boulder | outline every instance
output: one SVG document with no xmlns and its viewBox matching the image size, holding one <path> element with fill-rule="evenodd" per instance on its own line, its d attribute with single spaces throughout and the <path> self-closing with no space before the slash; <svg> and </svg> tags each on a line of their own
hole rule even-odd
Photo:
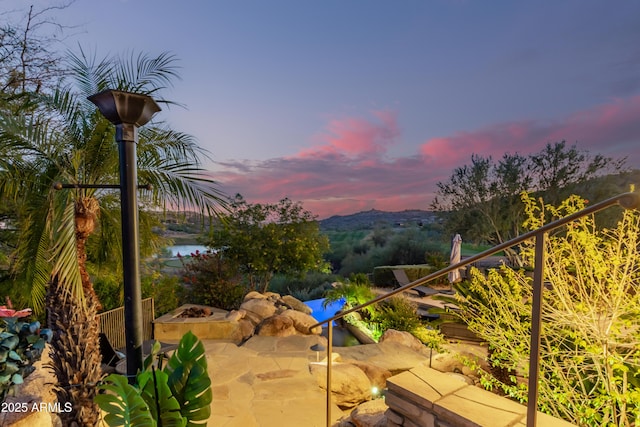
<svg viewBox="0 0 640 427">
<path fill-rule="evenodd" d="M 292 310 L 289 307 L 281 303 L 281 301 L 280 301 L 275 304 L 276 312 L 274 313 L 279 315 L 283 313 L 288 310 Z"/>
<path fill-rule="evenodd" d="M 274 302 L 279 300 L 281 299 L 281 295 L 277 293 L 267 291 L 269 292 L 265 292 L 264 295 L 267 299 L 269 299 Z"/>
<path fill-rule="evenodd" d="M 369 379 L 372 387 L 376 387 L 380 390 L 386 389 L 386 380 L 393 375 L 389 370 L 382 367 L 362 361 L 343 359 L 342 362 L 351 364 L 357 367 L 362 370 Z"/>
<path fill-rule="evenodd" d="M 461 373 L 464 366 L 459 356 L 455 353 L 438 353 L 433 355 L 431 359 L 431 363 L 430 367 L 437 370 L 441 372 L 450 372 Z"/>
<path fill-rule="evenodd" d="M 388 408 L 383 399 L 375 399 L 361 404 L 351 412 L 350 421 L 355 427 L 387 427 L 387 419 L 385 413 Z"/>
<path fill-rule="evenodd" d="M 261 323 L 264 318 L 250 311 L 246 311 L 241 309 L 241 311 L 245 311 L 245 315 L 243 319 L 241 320 L 246 320 L 250 321 L 253 325 L 254 327 Z"/>
<path fill-rule="evenodd" d="M 421 353 L 428 352 L 427 348 L 424 344 L 411 334 L 409 332 L 399 331 L 392 329 L 387 329 L 381 337 L 379 341 L 380 343 L 387 342 L 395 342 L 405 346 L 414 350 Z"/>
<path fill-rule="evenodd" d="M 254 335 L 255 331 L 255 325 L 249 320 L 245 319 L 241 319 L 238 323 L 239 323 L 239 329 L 242 336 L 242 341 L 244 341 Z"/>
<path fill-rule="evenodd" d="M 383 368 L 395 374 L 411 369 L 429 361 L 428 350 L 426 355 L 396 342 L 389 341 L 377 344 L 372 344 L 347 347 L 334 347 L 334 351 L 339 353 L 344 360 L 353 359 L 360 361 L 365 361 L 370 364 Z"/>
<path fill-rule="evenodd" d="M 280 315 L 275 315 L 268 318 L 264 319 L 257 329 L 257 335 L 263 336 L 284 337 L 298 334 L 297 333 L 292 319 L 288 317 Z"/>
<path fill-rule="evenodd" d="M 232 310 L 225 316 L 225 320 L 232 321 L 239 321 L 245 317 L 246 315 L 246 311 L 244 310 Z"/>
<path fill-rule="evenodd" d="M 250 291 L 250 292 L 246 294 L 243 300 L 244 301 L 246 301 L 252 299 L 267 299 L 267 296 L 260 293 L 256 291 Z"/>
<path fill-rule="evenodd" d="M 487 349 L 485 345 L 474 344 L 470 343 L 450 343 L 445 346 L 445 352 L 441 353 L 434 353 L 431 362 L 431 367 L 442 372 L 447 372 L 460 373 L 477 381 L 478 377 L 478 372 L 466 365 L 462 360 L 468 360 L 472 362 L 471 365 L 478 365 L 482 370 L 489 371 L 490 369 L 487 359 Z"/>
<path fill-rule="evenodd" d="M 372 398 L 372 392 L 370 380 L 361 369 L 352 364 L 336 363 L 332 365 L 332 379 L 331 390 L 334 403 L 343 408 L 351 408 Z M 310 368 L 311 374 L 315 377 L 318 384 L 323 390 L 326 390 L 326 375 L 327 369 L 326 364 L 318 363 L 311 363 Z"/>
<path fill-rule="evenodd" d="M 265 319 L 275 314 L 276 312 L 276 308 L 274 304 L 267 299 L 253 298 L 243 302 L 240 307 L 240 309 L 250 312 L 254 313 L 262 319 Z"/>
<path fill-rule="evenodd" d="M 292 309 L 297 311 L 302 312 L 310 316 L 312 312 L 311 308 L 296 298 L 290 295 L 286 295 L 282 297 L 282 302 Z"/>
<path fill-rule="evenodd" d="M 322 326 L 316 326 L 312 331 L 310 327 L 318 323 L 316 319 L 309 315 L 302 312 L 291 309 L 288 309 L 281 313 L 281 316 L 289 317 L 292 321 L 296 330 L 303 334 L 308 335 L 314 334 L 319 336 L 322 332 Z"/>
<path fill-rule="evenodd" d="M 474 385 L 475 383 L 473 379 L 472 378 L 462 374 L 453 372 L 446 372 L 445 374 L 457 380 L 465 383 L 470 385 Z"/>
</svg>

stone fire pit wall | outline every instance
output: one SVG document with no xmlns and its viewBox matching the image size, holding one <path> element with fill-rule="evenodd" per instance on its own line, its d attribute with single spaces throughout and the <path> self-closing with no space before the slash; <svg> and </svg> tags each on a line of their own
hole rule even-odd
<svg viewBox="0 0 640 427">
<path fill-rule="evenodd" d="M 226 340 L 239 344 L 245 341 L 253 335 L 274 336 L 307 335 L 319 335 L 322 331 L 321 327 L 311 328 L 317 321 L 310 315 L 311 309 L 300 301 L 289 295 L 281 296 L 275 293 L 269 292 L 263 294 L 256 292 L 250 292 L 245 297 L 239 309 L 230 311 L 194 304 L 186 304 L 167 314 L 160 317 L 154 321 L 154 339 L 167 342 L 178 341 L 187 331 L 191 331 L 200 339 L 209 339 Z M 205 313 L 210 315 L 202 317 L 182 317 L 189 313 Z"/>
<path fill-rule="evenodd" d="M 229 337 L 231 332 L 235 327 L 231 321 L 225 319 L 228 313 L 227 311 L 210 307 L 192 304 L 186 304 L 154 320 L 154 339 L 161 341 L 179 341 L 186 332 L 190 331 L 196 335 L 199 339 L 223 339 Z M 206 309 L 211 311 L 211 315 L 206 317 L 179 317 L 183 311 L 193 308 Z"/>
</svg>

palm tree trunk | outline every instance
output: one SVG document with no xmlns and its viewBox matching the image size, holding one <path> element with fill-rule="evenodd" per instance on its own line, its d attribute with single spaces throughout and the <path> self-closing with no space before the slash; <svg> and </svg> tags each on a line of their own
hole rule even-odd
<svg viewBox="0 0 640 427">
<path fill-rule="evenodd" d="M 92 295 L 97 305 L 96 310 L 100 311 L 102 307 L 96 294 L 89 276 L 86 269 L 86 242 L 89 236 L 93 233 L 99 211 L 99 204 L 96 198 L 90 197 L 83 197 L 75 201 L 75 225 L 76 247 L 79 269 L 82 281 L 83 289 L 85 295 Z"/>
<path fill-rule="evenodd" d="M 55 390 L 62 411 L 59 415 L 64 426 L 97 426 L 99 419 L 99 409 L 93 402 L 96 392 L 97 382 L 102 378 L 101 357 L 98 342 L 98 326 L 96 302 L 92 295 L 85 295 L 84 305 L 62 285 L 54 277 L 47 292 L 48 326 L 55 334 L 51 342 L 51 365 L 58 381 Z M 70 402 L 71 410 L 67 411 Z"/>
<path fill-rule="evenodd" d="M 74 295 L 56 277 L 52 278 L 47 293 L 48 325 L 54 334 L 51 346 L 51 365 L 58 381 L 55 392 L 63 410 L 59 415 L 64 426 L 73 426 L 92 427 L 97 425 L 99 420 L 99 411 L 93 400 L 96 394 L 96 386 L 102 375 L 97 312 L 101 307 L 86 269 L 86 240 L 93 231 L 99 208 L 97 200 L 93 198 L 79 198 L 75 205 L 75 234 L 78 263 L 83 287 L 84 301 L 80 300 Z M 72 410 L 64 411 L 70 404 Z"/>
</svg>

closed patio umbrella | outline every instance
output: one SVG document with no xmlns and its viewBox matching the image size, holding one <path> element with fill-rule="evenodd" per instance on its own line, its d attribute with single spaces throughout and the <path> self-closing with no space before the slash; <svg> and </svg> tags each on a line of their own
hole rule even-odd
<svg viewBox="0 0 640 427">
<path fill-rule="evenodd" d="M 452 241 L 452 247 L 450 257 L 450 265 L 456 264 L 460 262 L 461 258 L 461 247 L 462 239 L 460 234 L 456 234 Z M 453 284 L 461 280 L 460 269 L 457 269 L 449 272 L 448 277 L 449 282 Z"/>
</svg>

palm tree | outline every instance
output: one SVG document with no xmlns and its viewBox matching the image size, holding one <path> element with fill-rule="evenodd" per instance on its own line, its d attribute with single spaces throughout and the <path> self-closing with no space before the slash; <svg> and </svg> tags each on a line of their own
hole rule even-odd
<svg viewBox="0 0 640 427">
<path fill-rule="evenodd" d="M 70 56 L 71 79 L 50 95 L 41 97 L 38 107 L 22 114 L 0 111 L 0 200 L 15 201 L 17 211 L 18 243 L 14 256 L 14 279 L 28 288 L 34 309 L 41 311 L 46 305 L 48 326 L 54 331 L 51 354 L 53 370 L 58 380 L 56 390 L 59 403 L 72 403 L 73 411 L 60 414 L 64 425 L 97 425 L 99 412 L 93 402 L 96 384 L 102 376 L 98 346 L 98 327 L 96 314 L 100 305 L 87 270 L 87 241 L 97 227 L 101 230 L 96 239 L 102 257 L 110 258 L 119 253 L 119 238 L 114 238 L 120 216 L 113 213 L 118 206 L 115 190 L 83 187 L 62 191 L 52 189 L 55 182 L 89 185 L 110 184 L 118 181 L 118 156 L 113 127 L 86 97 L 109 88 L 152 95 L 158 103 L 171 104 L 160 96 L 176 75 L 175 58 L 167 54 L 152 57 L 140 55 L 129 58 L 110 57 L 97 61 L 82 54 Z M 140 129 L 138 149 L 138 175 L 141 182 L 151 184 L 152 188 L 141 196 L 141 204 L 149 208 L 197 208 L 210 215 L 216 213 L 226 199 L 200 166 L 199 159 L 206 153 L 198 147 L 191 136 L 171 129 L 161 122 L 153 122 Z"/>
</svg>

